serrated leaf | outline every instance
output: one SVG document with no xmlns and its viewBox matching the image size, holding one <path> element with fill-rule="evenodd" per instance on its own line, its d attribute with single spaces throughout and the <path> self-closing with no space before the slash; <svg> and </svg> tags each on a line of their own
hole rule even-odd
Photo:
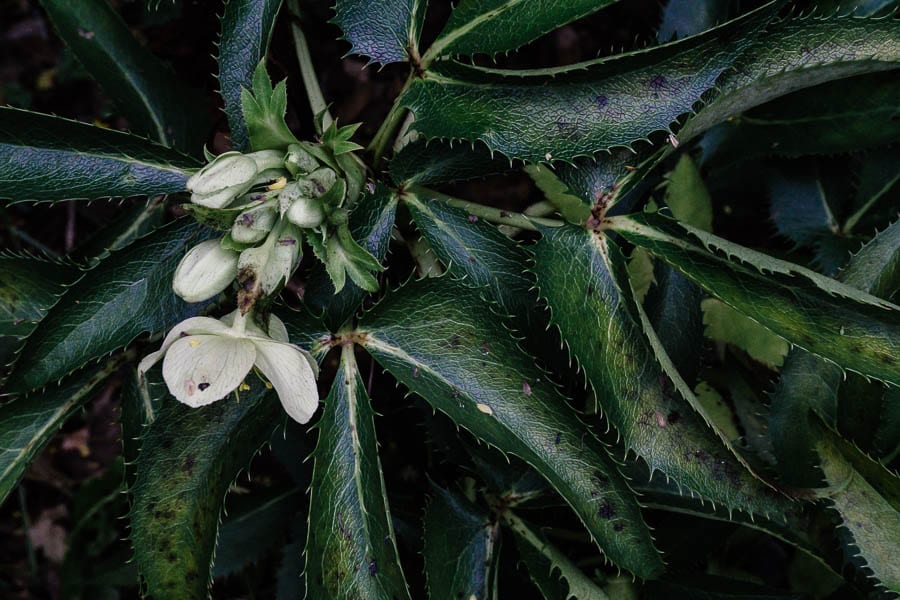
<svg viewBox="0 0 900 600">
<path fill-rule="evenodd" d="M 779 511 L 783 502 L 772 489 L 759 482 L 716 437 L 703 421 L 702 408 L 673 368 L 658 339 L 650 335 L 647 317 L 633 299 L 625 271 L 624 257 L 614 242 L 585 229 L 568 226 L 545 230 L 539 243 L 534 246 L 534 272 L 540 294 L 551 308 L 551 322 L 555 324 L 592 385 L 604 413 L 623 438 L 626 446 L 643 458 L 652 470 L 659 470 L 693 492 L 730 508 L 765 514 Z"/>
<path fill-rule="evenodd" d="M 609 600 L 609 596 L 579 568 L 571 562 L 567 556 L 536 532 L 534 528 L 510 511 L 506 511 L 503 516 L 505 524 L 514 532 L 520 557 L 527 567 L 529 575 L 546 600 Z"/>
<path fill-rule="evenodd" d="M 72 260 L 90 265 L 109 255 L 110 252 L 123 248 L 131 243 L 163 225 L 166 215 L 166 207 L 163 201 L 151 201 L 149 202 L 139 202 L 133 206 L 123 207 L 120 214 L 110 223 L 100 231 L 78 246 L 68 257 Z"/>
<path fill-rule="evenodd" d="M 608 154 L 600 154 L 592 158 L 580 158 L 571 163 L 564 163 L 553 166 L 557 176 L 566 186 L 572 194 L 579 196 L 589 208 L 600 202 L 615 201 L 614 195 L 623 181 L 633 172 L 636 164 L 640 164 L 642 154 L 636 154 L 628 148 L 612 149 Z"/>
<path fill-rule="evenodd" d="M 500 552 L 500 528 L 496 518 L 458 493 L 433 485 L 431 499 L 425 511 L 424 526 L 424 546 L 423 553 L 429 600 L 450 600 L 475 598 L 487 600 L 498 600 L 498 564 Z"/>
<path fill-rule="evenodd" d="M 343 346 L 340 365 L 317 427 L 319 434 L 310 493 L 309 524 L 306 548 L 306 598 L 365 598 L 391 600 L 410 597 L 399 560 L 378 453 L 373 411 L 354 356 L 354 346 Z"/>
<path fill-rule="evenodd" d="M 377 182 L 373 193 L 364 195 L 350 215 L 350 231 L 355 240 L 381 263 L 387 254 L 396 213 L 397 198 L 393 191 L 383 184 Z M 336 294 L 334 290 L 334 286 L 323 265 L 318 264 L 313 269 L 307 282 L 304 301 L 313 312 L 322 314 L 324 322 L 334 332 L 359 309 L 364 299 L 369 293 L 352 281 L 345 284 L 344 288 Z"/>
<path fill-rule="evenodd" d="M 451 61 L 443 61 L 432 67 L 423 78 L 416 79 L 398 102 L 415 114 L 414 129 L 427 138 L 445 138 L 485 143 L 490 150 L 500 152 L 509 158 L 534 162 L 567 161 L 617 147 L 629 146 L 654 132 L 667 130 L 680 115 L 687 113 L 748 45 L 751 31 L 760 27 L 770 15 L 766 9 L 695 37 L 650 49 L 551 70 L 514 71 L 468 66 Z"/>
<path fill-rule="evenodd" d="M 252 457 L 271 434 L 280 419 L 281 407 L 274 394 L 268 394 L 261 382 L 253 380 L 250 391 L 244 393 L 239 401 L 230 396 L 210 405 L 195 409 L 182 404 L 170 396 L 166 398 L 158 415 L 144 434 L 137 463 L 130 522 L 135 561 L 148 594 L 154 598 L 204 599 L 208 598 L 213 555 L 224 496 L 240 470 L 247 467 Z"/>
<path fill-rule="evenodd" d="M 202 94 L 179 81 L 175 74 L 136 39 L 126 24 L 106 0 L 40 0 L 60 36 L 79 61 L 97 81 L 127 119 L 132 130 L 162 143 L 193 154 L 198 154 L 208 134 L 211 123 Z"/>
<path fill-rule="evenodd" d="M 858 468 L 871 460 L 857 451 L 855 456 L 847 456 L 848 444 L 841 444 L 834 434 L 821 426 L 816 428 L 820 434 L 816 447 L 823 474 L 830 488 L 820 492 L 820 496 L 830 499 L 833 507 L 841 516 L 843 526 L 848 530 L 866 565 L 883 586 L 892 592 L 900 592 L 900 564 L 896 559 L 900 551 L 900 510 L 897 503 L 900 499 L 897 495 L 885 496 Z M 900 482 L 896 476 L 883 469 L 876 463 L 871 463 L 867 468 L 882 470 L 881 477 L 888 480 L 895 492 Z"/>
<path fill-rule="evenodd" d="M 785 481 L 793 485 L 816 486 L 820 480 L 820 474 L 815 469 L 816 460 L 813 451 L 816 440 L 808 425 L 807 416 L 813 412 L 830 425 L 834 422 L 838 390 L 844 376 L 838 366 L 822 360 L 807 352 L 794 348 L 786 358 L 779 382 L 772 395 L 769 433 L 775 450 L 780 474 Z M 895 288 L 900 278 L 900 222 L 896 222 L 878 235 L 853 257 L 838 278 L 844 283 L 876 295 L 883 295 Z"/>
<path fill-rule="evenodd" d="M 755 157 L 772 155 L 792 157 L 811 154 L 822 155 L 849 152 L 888 144 L 900 138 L 900 108 L 900 86 L 894 73 L 879 73 L 831 82 L 798 92 L 756 108 L 709 131 L 703 139 L 704 162 L 711 166 L 723 165 Z"/>
<path fill-rule="evenodd" d="M 10 336 L 22 338 L 30 334 L 38 323 L 63 292 L 66 286 L 79 276 L 77 267 L 26 256 L 0 255 L 0 336 Z"/>
<path fill-rule="evenodd" d="M 241 91 L 241 110 L 248 133 L 250 149 L 254 151 L 273 149 L 286 150 L 289 145 L 299 142 L 286 124 L 285 119 L 287 107 L 287 94 L 286 79 L 273 86 L 266 68 L 265 58 L 255 68 L 252 79 L 252 91 L 244 87 Z"/>
<path fill-rule="evenodd" d="M 426 54 L 426 62 L 444 56 L 483 54 L 493 55 L 515 49 L 570 22 L 590 14 L 616 2 L 618 0 L 557 0 L 545 1 L 523 0 L 462 0 L 455 6 L 447 23 Z"/>
<path fill-rule="evenodd" d="M 302 499 L 303 490 L 295 487 L 289 489 L 252 495 L 249 499 L 234 495 L 235 505 L 229 505 L 227 514 L 218 531 L 212 577 L 216 578 L 233 574 L 238 572 L 252 562 L 260 559 L 280 539 L 284 538 L 285 526 L 297 511 Z"/>
<path fill-rule="evenodd" d="M 888 302 L 798 266 L 749 249 L 659 215 L 635 215 L 608 218 L 610 227 L 630 242 L 647 249 L 695 281 L 708 292 L 792 343 L 853 371 L 898 385 L 900 381 L 896 344 L 900 336 L 900 309 Z"/>
<path fill-rule="evenodd" d="M 697 116 L 689 120 L 678 134 L 680 141 L 685 142 L 727 118 L 786 94 L 838 79 L 896 68 L 900 62 L 900 39 L 896 34 L 896 24 L 890 19 L 835 17 L 824 19 L 812 17 L 799 17 L 770 24 L 765 34 L 755 39 L 751 47 L 743 52 L 735 63 L 717 82 L 719 93 Z"/>
<path fill-rule="evenodd" d="M 838 225 L 830 207 L 821 179 L 815 169 L 806 169 L 798 165 L 794 165 L 789 173 L 775 173 L 769 180 L 771 215 L 779 234 L 802 246 L 811 246 L 821 238 L 833 236 L 838 233 Z"/>
<path fill-rule="evenodd" d="M 427 4 L 427 0 L 378 0 L 366 2 L 358 2 L 354 0 L 338 0 L 334 6 L 335 16 L 332 21 L 341 29 L 344 38 L 352 44 L 351 53 L 365 56 L 382 65 L 410 60 L 412 56 L 417 62 L 419 58 L 418 43 Z"/>
<path fill-rule="evenodd" d="M 438 199 L 429 197 L 427 190 L 417 189 L 403 197 L 420 232 L 436 255 L 447 267 L 449 274 L 469 287 L 485 289 L 490 297 L 507 313 L 526 317 L 533 307 L 534 295 L 529 291 L 533 284 L 523 271 L 528 255 L 521 246 L 503 234 L 493 225 L 469 216 L 464 210 L 449 206 Z"/>
<path fill-rule="evenodd" d="M 121 366 L 121 360 L 114 360 L 102 368 L 92 367 L 71 376 L 44 394 L 15 399 L 2 406 L 0 422 L 0 503 L 3 503 L 16 486 L 29 464 L 37 457 L 67 419 L 77 412 L 90 398 L 91 392 Z"/>
<path fill-rule="evenodd" d="M 706 337 L 719 342 L 730 344 L 745 351 L 752 358 L 773 369 L 782 365 L 791 345 L 788 342 L 726 304 L 714 298 L 707 298 L 701 302 Z"/>
<path fill-rule="evenodd" d="M 59 379 L 87 363 L 126 345 L 142 333 L 162 331 L 180 320 L 196 315 L 202 305 L 186 303 L 175 295 L 171 288 L 173 274 L 179 259 L 188 248 L 210 237 L 210 233 L 188 219 L 181 219 L 161 228 L 101 261 L 67 289 L 27 339 L 10 376 L 9 392 L 23 393 L 39 388 Z"/>
<path fill-rule="evenodd" d="M 521 458 L 538 470 L 573 508 L 610 560 L 641 577 L 651 577 L 662 569 L 634 499 L 606 450 L 579 420 L 548 380 L 522 351 L 475 291 L 445 279 L 418 280 L 391 294 L 363 318 L 360 332 L 366 348 L 394 377 L 481 440 Z"/>
<path fill-rule="evenodd" d="M 176 151 L 126 133 L 114 131 L 48 115 L 0 106 L 0 197 L 16 202 L 28 200 L 41 201 L 111 198 L 184 192 L 186 182 L 193 169 L 200 165 L 195 160 Z"/>
<path fill-rule="evenodd" d="M 509 160 L 500 155 L 493 155 L 484 144 L 477 144 L 473 147 L 467 144 L 457 144 L 453 145 L 436 140 L 429 142 L 419 140 L 406 145 L 390 159 L 389 173 L 393 182 L 399 186 L 416 184 L 425 186 L 469 180 L 507 172 L 513 168 Z"/>
<path fill-rule="evenodd" d="M 282 0 L 227 0 L 221 22 L 221 34 L 219 42 L 218 67 L 218 77 L 225 113 L 228 119 L 231 140 L 235 149 L 245 151 L 249 148 L 249 136 L 242 109 L 241 92 L 242 88 L 251 89 L 253 74 L 259 63 L 265 59 Z"/>
<path fill-rule="evenodd" d="M 561 181 L 549 167 L 538 165 L 528 165 L 524 169 L 547 199 L 568 222 L 576 224 L 584 223 L 591 215 L 591 207 L 585 204 L 581 198 L 570 193 L 567 185 Z"/>
</svg>

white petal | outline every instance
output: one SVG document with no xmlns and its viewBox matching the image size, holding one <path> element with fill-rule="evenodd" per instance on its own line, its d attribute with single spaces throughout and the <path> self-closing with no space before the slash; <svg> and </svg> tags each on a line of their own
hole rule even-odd
<svg viewBox="0 0 900 600">
<path fill-rule="evenodd" d="M 300 423 L 307 423 L 318 408 L 319 397 L 313 370 L 303 351 L 295 346 L 278 342 L 254 340 L 257 352 L 256 364 L 261 372 L 273 385 L 285 410 L 291 418 Z"/>
<path fill-rule="evenodd" d="M 276 315 L 272 314 L 269 321 L 269 336 L 276 341 L 287 343 L 289 342 L 289 335 L 283 322 Z"/>
<path fill-rule="evenodd" d="M 223 398 L 240 385 L 252 367 L 256 356 L 256 351 L 252 342 L 245 339 L 215 335 L 195 335 L 182 338 L 174 342 L 166 354 L 163 365 L 163 376 L 170 392 L 180 401 L 192 407 L 203 406 Z"/>
<path fill-rule="evenodd" d="M 187 302 L 200 302 L 216 296 L 228 287 L 237 275 L 239 253 L 221 247 L 219 240 L 208 240 L 195 246 L 186 253 L 176 268 L 173 279 L 173 291 Z"/>
<path fill-rule="evenodd" d="M 179 338 L 185 335 L 200 334 L 216 334 L 228 329 L 227 325 L 215 319 L 207 317 L 194 317 L 185 320 L 174 326 L 166 336 L 160 349 L 148 355 L 141 360 L 138 366 L 138 373 L 141 377 L 161 359 L 171 345 Z"/>
</svg>

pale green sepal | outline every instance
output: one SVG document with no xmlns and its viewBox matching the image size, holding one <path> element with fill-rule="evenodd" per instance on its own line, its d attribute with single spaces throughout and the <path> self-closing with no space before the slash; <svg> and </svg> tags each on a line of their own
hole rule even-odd
<svg viewBox="0 0 900 600">
<path fill-rule="evenodd" d="M 182 259 L 176 269 L 172 284 L 174 292 L 187 302 L 200 302 L 214 297 L 226 289 L 238 274 L 238 254 L 221 246 L 219 240 L 207 240 L 192 248 Z"/>
</svg>

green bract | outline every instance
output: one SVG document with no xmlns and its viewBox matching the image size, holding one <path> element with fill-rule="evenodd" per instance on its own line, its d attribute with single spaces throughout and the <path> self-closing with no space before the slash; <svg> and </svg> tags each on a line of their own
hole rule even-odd
<svg viewBox="0 0 900 600">
<path fill-rule="evenodd" d="M 900 3 L 895 0 L 728 2 L 717 0 L 464 0 L 430 8 L 425 0 L 336 0 L 331 8 L 292 0 L 227 0 L 219 18 L 181 3 L 150 2 L 144 12 L 104 0 L 40 0 L 53 29 L 110 102 L 94 117 L 127 133 L 8 106 L 0 111 L 0 359 L 4 403 L 0 410 L 0 499 L 22 504 L 0 513 L 0 530 L 27 532 L 30 555 L 8 543 L 13 568 L 28 567 L 30 591 L 0 576 L 3 591 L 75 598 L 389 600 L 696 598 L 888 598 L 900 593 L 900 223 L 897 218 L 900 177 Z M 123 461 L 79 487 L 55 477 L 62 493 L 33 493 L 52 460 L 28 470 L 44 449 L 91 465 L 95 430 L 119 419 Z M 196 72 L 197 39 L 155 58 L 170 32 L 206 31 L 218 25 L 217 97 L 191 90 L 173 72 Z M 46 562 L 47 497 L 66 507 L 68 551 L 52 571 L 60 589 L 38 590 Z M 63 87 L 72 76 L 67 58 L 36 78 Z M 333 57 L 350 52 L 388 69 L 361 71 Z M 14 86 L 0 80 L 0 97 L 23 101 L 22 79 Z M 42 106 L 60 96 L 41 89 Z"/>
</svg>

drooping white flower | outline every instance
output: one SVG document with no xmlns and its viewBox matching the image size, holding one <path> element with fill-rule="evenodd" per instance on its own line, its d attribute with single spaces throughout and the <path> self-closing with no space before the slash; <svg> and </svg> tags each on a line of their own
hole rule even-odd
<svg viewBox="0 0 900 600">
<path fill-rule="evenodd" d="M 284 323 L 274 315 L 270 317 L 268 334 L 257 326 L 250 318 L 235 311 L 220 320 L 206 317 L 190 318 L 175 326 L 166 337 L 160 350 L 145 357 L 137 367 L 140 378 L 161 359 L 163 359 L 163 377 L 170 392 L 178 400 L 192 407 L 204 406 L 223 398 L 239 387 L 254 366 L 265 376 L 275 389 L 284 408 L 289 416 L 300 423 L 308 423 L 317 408 L 319 399 L 316 381 L 319 366 L 308 352 L 290 343 Z"/>
</svg>

